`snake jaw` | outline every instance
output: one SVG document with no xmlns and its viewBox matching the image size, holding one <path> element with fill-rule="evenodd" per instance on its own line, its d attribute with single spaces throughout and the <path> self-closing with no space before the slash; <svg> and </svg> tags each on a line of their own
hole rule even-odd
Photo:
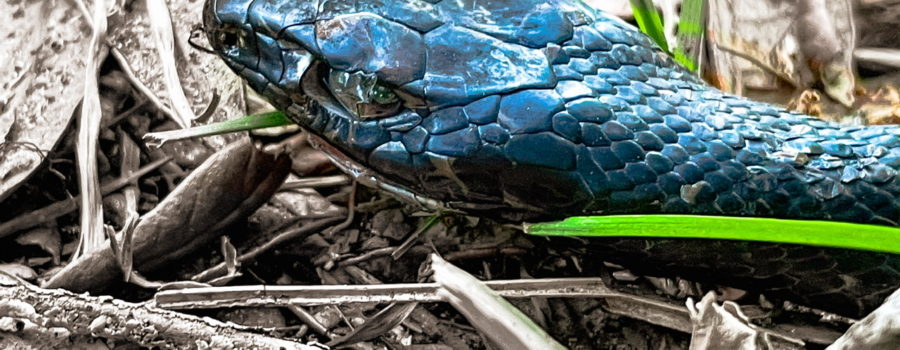
<svg viewBox="0 0 900 350">
<path fill-rule="evenodd" d="M 413 191 L 382 176 L 377 172 L 361 164 L 353 159 L 318 136 L 311 134 L 309 138 L 310 144 L 327 155 L 332 162 L 343 172 L 365 186 L 372 188 L 379 189 L 392 194 L 399 199 L 407 203 L 418 206 L 429 211 L 436 212 L 455 212 L 462 213 L 462 211 L 454 210 L 448 203 L 444 203 L 435 199 L 417 194 Z"/>
</svg>

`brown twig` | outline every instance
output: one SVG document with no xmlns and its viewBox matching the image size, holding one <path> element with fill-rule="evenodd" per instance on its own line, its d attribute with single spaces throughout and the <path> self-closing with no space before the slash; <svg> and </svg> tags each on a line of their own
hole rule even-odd
<svg viewBox="0 0 900 350">
<path fill-rule="evenodd" d="M 385 247 L 367 251 L 366 253 L 359 255 L 340 260 L 339 259 L 338 266 L 341 267 L 346 266 L 355 265 L 361 262 L 373 259 L 379 257 L 388 256 L 392 254 L 398 247 Z"/>
<path fill-rule="evenodd" d="M 335 216 L 311 222 L 302 226 L 289 229 L 278 234 L 266 243 L 243 254 L 237 258 L 238 262 L 244 264 L 253 260 L 259 255 L 276 247 L 285 242 L 299 240 L 312 233 L 320 230 L 341 220 L 341 216 Z M 223 276 L 227 271 L 224 262 L 201 272 L 193 276 L 190 280 L 197 281 L 208 281 Z"/>
<path fill-rule="evenodd" d="M 78 208 L 79 195 L 65 200 L 57 202 L 43 208 L 24 214 L 4 223 L 0 223 L 0 238 L 4 237 L 16 232 L 36 226 L 72 212 Z M 134 173 L 119 178 L 111 182 L 101 186 L 101 194 L 106 195 L 123 187 L 130 184 L 135 180 L 158 168 L 170 160 L 172 157 L 165 157 L 149 164 Z"/>
<path fill-rule="evenodd" d="M 444 258 L 449 261 L 467 260 L 474 259 L 480 259 L 487 258 L 499 255 L 504 255 L 511 256 L 527 254 L 527 250 L 519 247 L 487 247 L 483 248 L 475 248 L 452 252 L 445 255 Z"/>
<path fill-rule="evenodd" d="M 427 220 L 415 231 L 408 236 L 404 241 L 395 251 L 391 253 L 391 257 L 395 260 L 399 260 L 418 240 L 421 235 L 435 225 L 442 217 L 442 215 L 434 215 Z"/>
<path fill-rule="evenodd" d="M 333 339 L 333 334 L 330 333 L 327 328 L 320 323 L 315 317 L 302 307 L 297 305 L 287 305 L 287 309 L 300 319 L 304 324 L 308 325 L 311 329 L 317 333 L 328 337 Z"/>
<path fill-rule="evenodd" d="M 333 227 L 323 232 L 323 236 L 327 237 L 331 237 L 336 233 L 350 226 L 355 218 L 355 206 L 358 183 L 357 181 L 353 181 L 352 183 L 350 192 L 348 196 L 347 213 L 345 220 L 340 224 Z"/>
</svg>

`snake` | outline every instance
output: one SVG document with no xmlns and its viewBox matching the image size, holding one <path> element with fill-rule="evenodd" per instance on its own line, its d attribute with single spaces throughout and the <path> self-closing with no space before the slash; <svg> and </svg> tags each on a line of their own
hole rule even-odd
<svg viewBox="0 0 900 350">
<path fill-rule="evenodd" d="M 900 222 L 900 129 L 896 126 L 844 126 L 716 90 L 686 70 L 631 24 L 575 0 L 207 0 L 202 23 L 211 47 L 247 84 L 309 133 L 317 146 L 360 183 L 386 191 L 426 208 L 466 213 L 511 222 L 553 220 L 578 215 L 643 214 L 690 214 L 828 220 L 895 226 Z M 589 240 L 590 249 L 603 258 L 652 276 L 671 274 L 754 290 L 844 315 L 859 316 L 872 310 L 900 284 L 900 259 L 898 255 L 798 245 L 681 239 L 598 238 Z"/>
</svg>

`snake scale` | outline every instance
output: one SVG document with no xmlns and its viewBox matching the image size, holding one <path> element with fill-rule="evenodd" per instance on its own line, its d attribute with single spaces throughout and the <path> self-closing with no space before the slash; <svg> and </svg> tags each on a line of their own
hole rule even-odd
<svg viewBox="0 0 900 350">
<path fill-rule="evenodd" d="M 676 63 L 634 27 L 574 0 L 207 0 L 204 24 L 210 43 L 230 67 L 274 105 L 315 136 L 340 167 L 363 182 L 426 206 L 515 221 L 553 220 L 569 216 L 626 213 L 679 213 L 833 220 L 896 226 L 900 220 L 900 129 L 896 126 L 845 127 L 712 89 Z M 645 273 L 669 273 L 756 290 L 856 317 L 874 308 L 900 284 L 900 258 L 895 255 L 800 246 L 724 241 L 597 239 L 590 244 L 603 257 Z"/>
</svg>

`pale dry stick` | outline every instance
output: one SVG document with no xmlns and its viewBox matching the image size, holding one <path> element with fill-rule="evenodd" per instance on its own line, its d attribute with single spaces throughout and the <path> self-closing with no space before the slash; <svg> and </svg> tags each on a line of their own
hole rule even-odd
<svg viewBox="0 0 900 350">
<path fill-rule="evenodd" d="M 418 303 L 393 303 L 383 308 L 374 315 L 367 318 L 363 324 L 356 328 L 350 327 L 351 331 L 327 343 L 327 345 L 337 348 L 342 346 L 372 339 L 388 332 L 409 318 L 410 315 L 417 309 L 423 312 L 422 308 L 417 308 Z M 384 284 L 367 271 L 355 266 L 347 266 L 342 269 L 356 284 L 379 285 Z M 344 319 L 345 323 L 350 324 L 348 320 Z"/>
<path fill-rule="evenodd" d="M 319 334 L 332 338 L 335 336 L 311 314 L 307 310 L 300 306 L 296 305 L 287 305 L 286 308 L 290 311 L 296 316 L 305 324 L 309 326 L 312 330 Z"/>
<path fill-rule="evenodd" d="M 835 314 L 824 310 L 812 308 L 794 303 L 789 301 L 784 301 L 781 306 L 785 311 L 789 311 L 806 314 L 818 317 L 822 321 L 846 326 L 850 326 L 858 322 L 858 320 L 851 318 Z"/>
<path fill-rule="evenodd" d="M 854 58 L 859 61 L 863 61 L 872 62 L 884 65 L 888 65 L 896 68 L 900 68 L 900 49 L 886 48 L 861 47 L 854 50 Z"/>
<path fill-rule="evenodd" d="M 455 349 L 469 348 L 464 341 L 462 332 L 476 333 L 473 328 L 463 332 L 455 322 L 445 321 L 440 319 L 430 311 L 422 307 L 412 307 L 415 303 L 394 303 L 378 313 L 382 315 L 369 318 L 358 330 L 364 333 L 381 326 L 372 322 L 382 322 L 385 327 L 394 324 L 388 328 L 393 328 L 398 324 L 402 322 L 411 329 L 416 329 L 420 332 L 434 339 L 440 339 L 445 344 Z M 355 284 L 379 285 L 384 283 L 365 270 L 354 266 L 348 266 L 342 268 Z M 412 311 L 407 318 L 402 311 L 407 307 L 411 307 Z M 389 316 L 392 319 L 378 318 L 382 316 Z M 352 337 L 359 339 L 356 335 Z M 386 311 L 388 315 L 383 314 Z"/>
<path fill-rule="evenodd" d="M 264 244 L 249 251 L 241 255 L 237 259 L 239 263 L 244 264 L 255 259 L 259 255 L 272 249 L 286 242 L 298 240 L 337 222 L 343 219 L 340 215 L 322 219 L 320 219 L 309 223 L 302 226 L 289 229 L 281 232 Z M 193 276 L 190 280 L 201 282 L 208 281 L 223 276 L 227 271 L 224 261 Z"/>
<path fill-rule="evenodd" d="M 105 338 L 115 341 L 137 344 L 145 347 L 186 349 L 193 348 L 235 348 L 302 349 L 308 350 L 321 348 L 249 332 L 247 327 L 222 322 L 206 317 L 200 317 L 159 309 L 146 304 L 130 303 L 108 297 L 97 297 L 60 290 L 41 289 L 22 283 L 10 285 L 6 280 L 0 288 L 0 316 L 7 317 L 25 326 L 15 331 L 25 336 L 23 340 L 33 342 L 34 348 L 66 348 L 74 345 L 65 343 L 73 337 Z M 36 338 L 34 334 L 56 334 L 58 339 Z M 32 329 L 47 330 L 37 332 Z M 61 331 L 65 336 L 59 337 Z"/>
<path fill-rule="evenodd" d="M 313 188 L 333 187 L 345 185 L 350 183 L 351 179 L 345 175 L 330 175 L 332 176 L 311 177 L 307 177 L 286 182 L 282 187 L 282 189 Z"/>
<path fill-rule="evenodd" d="M 0 238 L 4 237 L 22 230 L 37 226 L 55 218 L 68 214 L 77 209 L 80 196 L 76 196 L 71 198 L 57 202 L 42 208 L 19 216 L 9 221 L 0 224 Z M 135 180 L 156 169 L 172 159 L 170 155 L 150 163 L 134 173 L 119 178 L 109 183 L 102 185 L 100 191 L 101 195 L 106 195 L 123 187 L 130 184 Z"/>
<path fill-rule="evenodd" d="M 440 287 L 439 294 L 471 323 L 483 337 L 501 349 L 527 349 L 531 350 L 552 349 L 564 350 L 567 348 L 558 342 L 528 316 L 508 302 L 500 293 L 462 269 L 451 264 L 436 254 L 431 254 L 419 275 L 429 275 Z"/>
<path fill-rule="evenodd" d="M 100 194 L 99 173 L 96 156 L 98 149 L 97 142 L 100 131 L 100 123 L 102 119 L 97 78 L 100 61 L 105 54 L 97 54 L 104 46 L 104 39 L 107 33 L 107 10 L 105 1 L 97 1 L 93 3 L 92 22 L 92 32 L 88 49 L 84 74 L 85 81 L 82 93 L 83 99 L 79 118 L 76 156 L 78 168 L 81 209 L 80 216 L 80 231 L 78 247 L 72 257 L 73 259 L 99 248 L 104 242 L 102 199 Z"/>
<path fill-rule="evenodd" d="M 174 121 L 182 128 L 188 128 L 196 117 L 189 103 L 181 85 L 176 66 L 175 47 L 175 39 L 172 27 L 172 22 L 168 7 L 164 0 L 147 0 L 146 5 L 152 40 L 155 45 L 164 79 L 164 83 L 171 107 L 176 117 Z"/>
<path fill-rule="evenodd" d="M 446 301 L 440 292 L 441 288 L 437 283 L 398 283 L 394 284 L 286 286 L 257 285 L 253 286 L 210 287 L 163 291 L 156 294 L 154 300 L 157 306 L 166 309 L 208 309 L 234 307 L 282 307 L 286 305 L 341 305 L 351 303 L 378 304 L 383 303 L 434 302 Z M 485 285 L 501 296 L 507 298 L 604 298 L 604 310 L 610 313 L 635 319 L 659 326 L 687 333 L 691 333 L 689 311 L 683 306 L 660 300 L 611 290 L 600 278 L 554 278 L 550 279 L 529 279 L 484 281 Z M 765 330 L 778 344 L 796 344 L 801 340 L 777 330 Z"/>
<path fill-rule="evenodd" d="M 299 286 L 265 285 L 193 288 L 188 289 L 160 291 L 154 298 L 157 306 L 168 309 L 205 309 L 225 307 L 276 307 L 288 304 L 313 306 L 318 305 L 334 305 L 352 303 L 425 302 L 441 302 L 443 297 L 438 293 L 440 286 L 436 283 L 399 283 L 395 284 L 353 285 L 317 285 Z M 549 279 L 505 280 L 485 281 L 484 283 L 502 296 L 514 298 L 549 297 L 634 297 L 609 289 L 600 278 L 557 278 Z"/>
<path fill-rule="evenodd" d="M 142 83 L 130 66 L 128 61 L 124 54 L 115 47 L 111 47 L 110 51 L 115 58 L 119 65 L 131 84 L 140 92 L 158 109 L 164 114 L 174 121 L 177 117 L 175 113 L 158 98 L 149 87 Z"/>
</svg>

